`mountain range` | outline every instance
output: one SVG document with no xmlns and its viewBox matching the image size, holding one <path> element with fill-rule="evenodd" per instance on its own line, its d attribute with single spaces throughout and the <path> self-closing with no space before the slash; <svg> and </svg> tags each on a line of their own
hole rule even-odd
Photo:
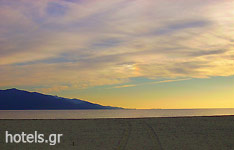
<svg viewBox="0 0 234 150">
<path fill-rule="evenodd" d="M 123 109 L 119 107 L 104 106 L 86 101 L 78 99 L 72 99 L 55 96 L 42 94 L 37 92 L 30 92 L 13 88 L 12 89 L 0 90 L 0 110 L 64 110 L 85 109 Z"/>
</svg>

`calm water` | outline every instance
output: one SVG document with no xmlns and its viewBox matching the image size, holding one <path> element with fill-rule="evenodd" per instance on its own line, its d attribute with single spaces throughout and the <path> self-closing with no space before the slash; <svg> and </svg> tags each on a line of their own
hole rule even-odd
<svg viewBox="0 0 234 150">
<path fill-rule="evenodd" d="M 230 109 L 161 109 L 139 110 L 25 110 L 13 110 L 15 111 L 9 110 L 11 111 L 0 110 L 0 119 L 81 119 L 102 118 L 130 118 L 151 117 L 169 117 L 190 116 L 205 116 L 226 115 L 234 115 L 234 108 Z"/>
</svg>

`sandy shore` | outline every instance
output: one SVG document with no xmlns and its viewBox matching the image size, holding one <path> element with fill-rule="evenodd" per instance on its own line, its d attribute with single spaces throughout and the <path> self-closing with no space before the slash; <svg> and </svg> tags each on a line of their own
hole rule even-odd
<svg viewBox="0 0 234 150">
<path fill-rule="evenodd" d="M 36 149 L 60 149 L 69 150 L 73 149 L 82 150 L 229 150 L 234 149 L 234 116 L 221 116 L 219 117 L 186 117 L 164 118 L 150 118 L 128 119 L 99 119 L 77 120 L 0 120 L 0 148 L 5 150 L 10 149 L 29 149 L 27 150 Z M 9 131 L 9 133 L 33 133 L 37 131 L 46 135 L 53 133 L 59 133 L 63 134 L 60 144 L 56 144 L 55 146 L 51 146 L 48 144 L 5 144 L 5 131 Z"/>
</svg>

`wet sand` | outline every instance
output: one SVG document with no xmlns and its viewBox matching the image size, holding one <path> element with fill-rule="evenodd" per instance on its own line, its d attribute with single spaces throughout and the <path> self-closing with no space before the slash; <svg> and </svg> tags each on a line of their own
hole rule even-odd
<svg viewBox="0 0 234 150">
<path fill-rule="evenodd" d="M 79 150 L 229 150 L 234 149 L 234 116 L 218 116 L 216 117 L 182 117 L 160 118 L 148 118 L 126 119 L 104 119 L 60 120 L 0 120 L 0 149 L 8 150 L 21 149 L 25 149 L 29 150 L 34 149 L 55 149 L 70 150 L 74 149 Z M 54 133 L 64 135 L 61 139 L 61 143 L 51 146 L 47 143 L 41 144 L 25 144 L 21 143 L 17 144 L 5 144 L 5 131 L 9 131 L 9 133 L 20 133 L 24 132 L 28 134 L 33 133 L 37 131 L 46 135 Z"/>
</svg>

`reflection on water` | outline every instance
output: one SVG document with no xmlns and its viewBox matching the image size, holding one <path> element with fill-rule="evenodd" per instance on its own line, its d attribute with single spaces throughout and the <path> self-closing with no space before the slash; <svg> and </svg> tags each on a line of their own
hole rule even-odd
<svg viewBox="0 0 234 150">
<path fill-rule="evenodd" d="M 169 117 L 190 116 L 205 116 L 226 115 L 234 115 L 234 108 L 229 108 L 231 109 L 152 109 L 148 110 L 144 109 L 140 110 L 0 110 L 0 119 L 80 119 L 101 118 L 131 118 L 152 117 Z"/>
</svg>

